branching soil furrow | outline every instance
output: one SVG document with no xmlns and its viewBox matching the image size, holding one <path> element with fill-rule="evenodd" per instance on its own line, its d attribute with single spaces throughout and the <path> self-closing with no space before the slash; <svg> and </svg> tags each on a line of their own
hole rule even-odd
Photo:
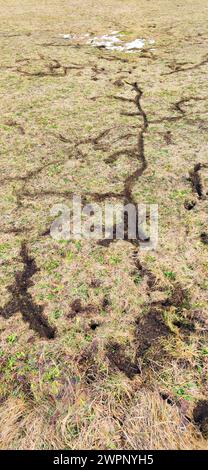
<svg viewBox="0 0 208 470">
<path fill-rule="evenodd" d="M 0 309 L 0 314 L 3 318 L 7 319 L 14 315 L 17 312 L 21 312 L 23 320 L 28 323 L 30 327 L 40 335 L 49 339 L 54 338 L 55 333 L 55 329 L 50 326 L 43 314 L 44 306 L 37 305 L 28 290 L 32 285 L 31 279 L 38 271 L 34 258 L 29 256 L 26 243 L 22 243 L 20 254 L 21 260 L 23 264 L 23 271 L 18 271 L 15 276 L 15 281 L 13 285 L 9 286 L 8 290 L 12 295 L 11 299 L 4 307 Z"/>
</svg>

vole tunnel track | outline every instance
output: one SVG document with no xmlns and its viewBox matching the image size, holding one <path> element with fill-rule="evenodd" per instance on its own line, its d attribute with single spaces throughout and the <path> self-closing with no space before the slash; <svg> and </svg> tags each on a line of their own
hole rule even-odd
<svg viewBox="0 0 208 470">
<path fill-rule="evenodd" d="M 142 117 L 142 125 L 138 132 L 136 156 L 137 160 L 141 162 L 141 166 L 137 169 L 128 177 L 126 179 L 124 183 L 124 187 L 125 201 L 127 203 L 135 203 L 135 201 L 132 194 L 135 181 L 143 174 L 147 167 L 147 162 L 145 157 L 144 140 L 145 133 L 147 132 L 148 126 L 148 121 L 147 116 L 141 105 L 141 100 L 143 93 L 136 82 L 132 84 L 133 89 L 136 93 L 135 97 L 134 102 L 137 108 L 138 112 L 137 114 Z"/>
<path fill-rule="evenodd" d="M 21 246 L 20 255 L 23 265 L 23 270 L 16 272 L 14 284 L 8 287 L 8 291 L 12 294 L 12 298 L 5 306 L 0 308 L 0 314 L 3 318 L 8 319 L 16 313 L 21 312 L 23 320 L 28 323 L 30 327 L 42 337 L 49 339 L 53 339 L 55 335 L 55 328 L 49 325 L 48 321 L 43 314 L 44 307 L 36 304 L 28 290 L 33 284 L 31 279 L 38 271 L 35 259 L 29 256 L 27 246 L 25 242 L 22 242 Z"/>
<path fill-rule="evenodd" d="M 99 68 L 96 63 L 91 63 L 80 65 L 82 64 L 72 63 L 69 65 L 62 64 L 59 60 L 50 57 L 46 58 L 44 55 L 40 54 L 38 58 L 25 58 L 16 60 L 15 65 L 7 66 L 0 66 L 0 70 L 9 70 L 12 72 L 28 77 L 33 77 L 38 79 L 45 77 L 57 77 L 55 78 L 66 77 L 71 70 L 78 71 L 78 72 L 85 69 L 91 69 L 92 73 L 91 80 L 97 80 L 97 76 L 102 73 L 105 73 L 105 67 Z M 30 67 L 33 68 L 36 63 L 40 70 L 31 70 Z"/>
<path fill-rule="evenodd" d="M 124 188 L 122 193 L 118 194 L 117 198 L 118 197 L 122 197 L 125 205 L 132 204 L 135 206 L 136 212 L 136 238 L 132 239 L 128 237 L 128 215 L 124 211 L 122 223 L 120 223 L 124 225 L 124 239 L 129 242 L 133 244 L 139 244 L 140 238 L 138 228 L 138 214 L 137 205 L 135 199 L 133 195 L 133 191 L 134 185 L 138 178 L 142 176 L 144 172 L 147 168 L 147 163 L 145 155 L 145 147 L 144 143 L 145 135 L 148 129 L 149 124 L 147 116 L 142 106 L 141 101 L 143 93 L 137 82 L 131 83 L 125 82 L 131 86 L 133 91 L 135 91 L 136 95 L 134 99 L 116 96 L 113 98 L 126 102 L 134 103 L 137 109 L 136 113 L 130 114 L 142 117 L 142 122 L 141 126 L 138 131 L 137 141 L 137 145 L 133 148 L 126 151 L 121 152 L 128 157 L 134 157 L 136 161 L 140 162 L 140 166 L 131 174 L 124 180 Z M 113 238 L 103 240 L 98 243 L 102 245 L 107 246 L 116 238 L 116 227 L 114 224 L 113 231 Z M 120 151 L 113 155 L 115 157 L 111 156 L 111 161 L 115 160 L 120 155 Z M 109 156 L 107 162 L 109 162 Z"/>
<path fill-rule="evenodd" d="M 181 67 L 181 64 L 175 64 L 175 68 L 169 72 L 164 73 L 161 75 L 171 75 L 177 73 L 189 71 L 196 70 L 203 66 L 208 64 L 208 54 L 205 54 L 205 55 L 199 63 L 191 65 L 187 67 Z"/>
<path fill-rule="evenodd" d="M 7 69 L 25 76 L 39 78 L 51 76 L 52 77 L 65 77 L 70 70 L 82 70 L 86 67 L 79 64 L 75 64 L 73 63 L 69 65 L 65 65 L 61 64 L 59 60 L 51 58 L 46 59 L 41 53 L 38 59 L 30 59 L 28 58 L 16 60 L 16 65 L 12 66 L 4 66 L 0 67 L 1 69 L 6 70 Z M 45 70 L 30 71 L 22 67 L 33 65 L 41 60 L 44 61 L 44 64 L 41 63 L 37 65 L 44 65 Z M 47 59 L 49 62 L 46 62 Z"/>
<path fill-rule="evenodd" d="M 201 199 L 204 197 L 205 197 L 204 192 L 204 190 L 201 176 L 199 172 L 204 168 L 207 168 L 207 165 L 199 163 L 196 163 L 194 167 L 189 173 L 189 179 L 191 183 L 193 192 L 195 192 L 200 200 Z"/>
</svg>

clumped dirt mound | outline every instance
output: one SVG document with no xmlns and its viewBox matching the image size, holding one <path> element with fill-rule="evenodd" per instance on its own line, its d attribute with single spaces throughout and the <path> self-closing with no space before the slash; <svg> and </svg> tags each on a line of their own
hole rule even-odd
<svg viewBox="0 0 208 470">
<path fill-rule="evenodd" d="M 147 313 L 137 318 L 136 325 L 136 333 L 137 355 L 139 357 L 143 357 L 150 347 L 154 351 L 155 349 L 155 354 L 159 355 L 163 352 L 163 348 L 160 343 L 160 339 L 170 337 L 178 332 L 183 341 L 188 340 L 191 332 L 195 331 L 195 321 L 188 309 L 189 307 L 189 297 L 187 291 L 177 281 L 171 291 L 167 299 L 156 302 L 152 302 Z M 154 278 L 148 270 L 137 261 L 135 265 L 140 266 L 140 271 L 148 275 L 148 286 L 150 290 L 155 286 Z M 169 312 L 170 318 L 170 325 L 165 317 Z M 177 327 L 176 331 L 174 331 L 175 327 Z M 172 329 L 170 326 L 171 323 Z"/>
<path fill-rule="evenodd" d="M 161 313 L 156 310 L 152 310 L 142 318 L 139 318 L 137 321 L 136 335 L 137 347 L 137 356 L 142 357 L 149 348 L 155 346 L 155 343 L 158 347 L 158 340 L 162 337 L 166 337 L 171 333 L 164 321 Z"/>
<path fill-rule="evenodd" d="M 109 343 L 107 347 L 107 357 L 110 362 L 111 366 L 116 369 L 118 369 L 125 374 L 128 378 L 132 379 L 135 375 L 140 373 L 141 372 L 139 367 L 137 363 L 131 361 L 131 360 L 125 353 L 125 348 L 117 343 L 115 342 L 113 343 Z"/>
<path fill-rule="evenodd" d="M 161 302 L 161 305 L 164 307 L 169 307 L 173 306 L 178 309 L 181 309 L 184 305 L 185 302 L 188 298 L 188 294 L 186 290 L 177 282 L 173 287 L 171 293 L 167 299 L 167 300 Z"/>
<path fill-rule="evenodd" d="M 208 400 L 200 400 L 194 409 L 193 413 L 193 417 L 195 422 L 199 427 L 200 430 L 205 438 L 208 439 Z"/>
</svg>

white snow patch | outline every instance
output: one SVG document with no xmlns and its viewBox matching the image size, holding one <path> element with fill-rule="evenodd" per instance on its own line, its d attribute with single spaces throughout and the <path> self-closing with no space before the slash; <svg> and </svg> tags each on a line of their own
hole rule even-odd
<svg viewBox="0 0 208 470">
<path fill-rule="evenodd" d="M 152 38 L 147 40 L 140 38 L 134 40 L 130 42 L 124 42 L 122 38 L 123 34 L 118 31 L 112 31 L 111 33 L 100 36 L 96 36 L 92 37 L 89 33 L 79 36 L 72 34 L 60 34 L 64 40 L 82 39 L 86 39 L 86 43 L 94 47 L 103 47 L 108 50 L 112 50 L 129 53 L 135 52 L 142 49 L 147 45 L 154 45 L 156 41 Z"/>
<path fill-rule="evenodd" d="M 143 39 L 137 39 L 133 41 L 125 44 L 124 48 L 127 50 L 137 49 L 141 49 L 143 48 L 145 44 L 145 40 Z"/>
<path fill-rule="evenodd" d="M 88 44 L 90 44 L 94 47 L 99 47 L 103 46 L 104 47 L 108 50 L 112 50 L 123 51 L 129 53 L 134 51 L 138 49 L 140 50 L 145 47 L 145 44 L 155 44 L 155 40 L 150 38 L 147 42 L 145 39 L 138 38 L 133 41 L 125 43 L 122 39 L 117 36 L 122 36 L 122 34 L 117 31 L 113 31 L 113 32 L 107 35 L 100 36 L 96 36 L 92 38 L 89 39 Z"/>
<path fill-rule="evenodd" d="M 64 37 L 62 38 L 65 39 L 71 39 L 74 37 L 70 34 L 65 34 L 60 36 Z"/>
<path fill-rule="evenodd" d="M 107 49 L 111 49 L 116 44 L 120 43 L 122 41 L 115 35 L 105 35 L 101 36 L 92 38 L 88 41 L 88 44 L 90 44 L 95 47 L 102 46 L 103 46 Z"/>
</svg>

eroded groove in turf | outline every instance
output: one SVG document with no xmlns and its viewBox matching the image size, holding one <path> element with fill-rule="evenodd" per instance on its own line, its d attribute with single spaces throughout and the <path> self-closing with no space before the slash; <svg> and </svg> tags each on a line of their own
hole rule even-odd
<svg viewBox="0 0 208 470">
<path fill-rule="evenodd" d="M 136 212 L 136 238 L 134 239 L 129 238 L 128 229 L 128 216 L 126 212 L 123 215 L 123 219 L 120 226 L 124 225 L 124 240 L 137 245 L 141 240 L 141 236 L 139 232 L 139 220 L 137 204 L 135 199 L 133 195 L 133 189 L 134 185 L 138 178 L 142 176 L 147 167 L 147 163 L 145 155 L 144 140 L 149 125 L 147 116 L 142 106 L 141 101 L 143 93 L 139 86 L 137 82 L 133 83 L 127 83 L 132 87 L 132 89 L 136 94 L 135 98 L 127 98 L 120 96 L 114 96 L 113 98 L 126 102 L 134 103 L 137 109 L 136 114 L 137 115 L 142 118 L 142 123 L 138 130 L 137 141 L 137 145 L 131 149 L 119 151 L 111 155 L 106 159 L 106 163 L 112 163 L 122 154 L 135 159 L 140 163 L 140 166 L 131 174 L 125 179 L 123 192 L 121 194 L 125 205 L 131 204 L 135 206 Z M 99 242 L 100 245 L 108 246 L 112 241 L 116 239 L 116 227 L 114 224 L 113 231 L 113 238 L 106 239 Z M 148 237 L 143 237 L 142 242 L 150 240 Z"/>
<path fill-rule="evenodd" d="M 199 199 L 202 199 L 204 195 L 204 192 L 202 180 L 200 173 L 199 173 L 201 169 L 206 167 L 207 166 L 200 163 L 196 163 L 194 167 L 189 173 L 189 177 L 192 187 L 193 193 L 194 191 L 197 195 Z"/>
<path fill-rule="evenodd" d="M 196 70 L 203 66 L 208 64 L 208 55 L 206 54 L 199 63 L 186 67 L 181 67 L 180 64 L 175 64 L 175 68 L 169 72 L 164 73 L 161 75 L 171 75 L 177 73 L 189 71 L 194 70 Z"/>
<path fill-rule="evenodd" d="M 16 272 L 14 284 L 8 287 L 8 291 L 12 294 L 12 298 L 5 306 L 0 308 L 0 314 L 3 318 L 7 319 L 11 317 L 16 313 L 20 311 L 22 315 L 23 320 L 28 323 L 30 327 L 42 337 L 49 339 L 53 339 L 55 336 L 55 328 L 51 326 L 46 318 L 43 314 L 44 307 L 36 304 L 28 290 L 33 285 L 31 278 L 37 273 L 38 269 L 34 258 L 30 257 L 28 253 L 28 249 L 26 243 L 22 241 L 20 253 L 21 260 L 23 264 L 23 270 Z"/>
<path fill-rule="evenodd" d="M 55 77 L 62 77 L 66 76 L 69 70 L 81 70 L 86 67 L 78 64 L 64 65 L 63 65 L 56 59 L 49 59 L 50 61 L 49 63 L 45 63 L 44 65 L 46 69 L 45 71 L 43 70 L 35 72 L 36 71 L 32 72 L 24 69 L 20 66 L 14 67 L 13 69 L 14 71 L 19 73 L 22 75 L 34 77 L 38 78 L 50 76 Z M 34 60 L 31 59 L 27 60 L 27 65 L 33 65 Z M 44 56 L 40 56 L 40 59 L 45 60 L 46 60 Z"/>
</svg>

